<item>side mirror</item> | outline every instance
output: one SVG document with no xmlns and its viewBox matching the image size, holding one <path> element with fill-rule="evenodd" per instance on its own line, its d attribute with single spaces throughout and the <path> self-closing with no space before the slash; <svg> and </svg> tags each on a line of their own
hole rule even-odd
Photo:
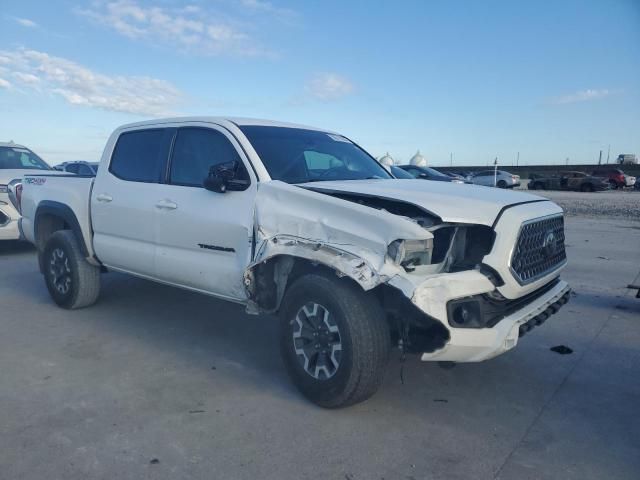
<svg viewBox="0 0 640 480">
<path fill-rule="evenodd" d="M 209 175 L 203 180 L 203 187 L 208 190 L 218 193 L 224 193 L 227 191 L 241 191 L 246 189 L 250 184 L 249 180 L 237 178 L 244 167 L 238 160 L 233 161 L 222 164 L 211 166 L 209 170 Z M 244 176 L 246 177 L 246 171 Z"/>
<path fill-rule="evenodd" d="M 419 178 L 426 179 L 430 178 L 429 177 L 426 173 L 420 173 L 419 176 Z"/>
<path fill-rule="evenodd" d="M 224 179 L 214 176 L 210 175 L 206 177 L 203 183 L 204 188 L 207 190 L 218 193 L 225 193 L 227 190 L 227 183 Z"/>
</svg>

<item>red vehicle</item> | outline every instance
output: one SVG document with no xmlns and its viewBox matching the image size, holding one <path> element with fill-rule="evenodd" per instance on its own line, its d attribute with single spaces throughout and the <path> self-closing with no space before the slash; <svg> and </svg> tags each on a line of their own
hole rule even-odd
<svg viewBox="0 0 640 480">
<path fill-rule="evenodd" d="M 593 176 L 602 177 L 610 183 L 612 189 L 621 189 L 627 186 L 632 186 L 634 182 L 630 182 L 629 176 L 626 176 L 622 170 L 615 168 L 610 168 L 606 169 L 601 169 L 593 171 Z"/>
</svg>

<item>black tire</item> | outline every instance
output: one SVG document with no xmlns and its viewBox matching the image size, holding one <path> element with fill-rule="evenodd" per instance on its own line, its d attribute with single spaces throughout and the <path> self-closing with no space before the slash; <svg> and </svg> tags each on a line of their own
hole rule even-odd
<svg viewBox="0 0 640 480">
<path fill-rule="evenodd" d="M 61 230 L 52 234 L 45 246 L 42 259 L 45 281 L 51 297 L 58 306 L 68 309 L 78 309 L 94 304 L 99 296 L 100 286 L 100 268 L 88 263 L 81 250 L 74 234 L 69 230 Z"/>
<path fill-rule="evenodd" d="M 614 180 L 609 180 L 610 185 L 610 189 L 612 190 L 616 190 L 620 188 L 623 188 Z"/>
<path fill-rule="evenodd" d="M 544 190 L 544 184 L 540 182 L 534 182 L 533 187 L 534 190 Z"/>
<path fill-rule="evenodd" d="M 281 351 L 286 368 L 294 384 L 308 399 L 320 406 L 327 408 L 345 407 L 364 401 L 373 395 L 381 385 L 388 360 L 391 343 L 389 328 L 384 312 L 376 298 L 345 279 L 339 279 L 330 275 L 308 274 L 296 280 L 286 292 L 280 311 L 280 335 Z M 320 348 L 327 348 L 326 353 L 319 350 L 305 362 L 307 356 L 305 348 L 313 350 L 315 346 L 305 342 L 303 338 L 295 338 L 296 332 L 315 331 L 307 326 L 318 320 L 321 326 L 329 326 L 327 319 L 338 329 L 339 353 L 332 351 L 330 357 L 328 349 L 337 343 L 335 338 Z M 308 317 L 303 308 L 315 305 L 320 306 L 318 313 Z M 304 368 L 306 364 L 312 369 L 315 357 L 315 376 Z M 318 365 L 326 365 L 328 369 L 318 372 Z M 322 313 L 322 309 L 330 313 L 327 318 Z M 326 336 L 331 335 L 325 327 Z M 332 360 L 336 354 L 337 364 Z M 313 343 L 320 340 L 311 338 Z M 301 350 L 305 351 L 304 355 L 299 354 Z M 322 315 L 324 323 L 319 319 Z"/>
<path fill-rule="evenodd" d="M 583 192 L 593 192 L 594 190 L 594 189 L 593 185 L 589 183 L 584 183 L 586 184 L 582 184 L 580 190 Z"/>
<path fill-rule="evenodd" d="M 497 182 L 497 187 L 499 188 L 503 188 L 503 189 L 507 187 L 507 183 L 503 180 L 501 180 Z"/>
</svg>

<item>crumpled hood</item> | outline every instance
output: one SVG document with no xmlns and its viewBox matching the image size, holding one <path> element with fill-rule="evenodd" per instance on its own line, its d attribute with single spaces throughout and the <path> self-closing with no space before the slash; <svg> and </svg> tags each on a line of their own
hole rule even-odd
<svg viewBox="0 0 640 480">
<path fill-rule="evenodd" d="M 503 208 L 515 204 L 549 200 L 542 197 L 521 192 L 482 186 L 423 180 L 391 179 L 375 179 L 371 180 L 356 180 L 303 183 L 298 186 L 317 191 L 330 193 L 335 192 L 357 194 L 407 202 L 434 214 L 446 222 L 480 224 L 491 226 Z"/>
</svg>

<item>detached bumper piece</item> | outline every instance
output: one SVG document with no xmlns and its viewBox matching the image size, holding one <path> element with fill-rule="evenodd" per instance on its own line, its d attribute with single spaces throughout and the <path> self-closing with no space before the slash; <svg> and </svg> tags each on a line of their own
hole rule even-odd
<svg viewBox="0 0 640 480">
<path fill-rule="evenodd" d="M 519 337 L 521 337 L 528 332 L 537 326 L 541 325 L 552 315 L 558 312 L 561 307 L 569 301 L 571 290 L 568 290 L 559 300 L 549 306 L 546 310 L 520 326 L 519 329 Z"/>
</svg>

